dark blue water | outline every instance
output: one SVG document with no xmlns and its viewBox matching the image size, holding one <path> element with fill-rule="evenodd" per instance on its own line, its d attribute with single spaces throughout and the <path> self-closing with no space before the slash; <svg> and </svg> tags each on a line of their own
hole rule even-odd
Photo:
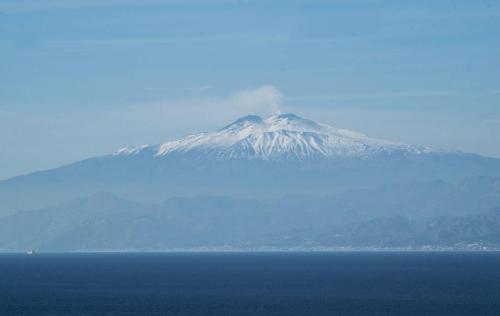
<svg viewBox="0 0 500 316">
<path fill-rule="evenodd" d="M 331 253 L 191 254 L 72 254 L 0 255 L 0 315 L 303 315 L 500 315 L 500 253 Z"/>
</svg>

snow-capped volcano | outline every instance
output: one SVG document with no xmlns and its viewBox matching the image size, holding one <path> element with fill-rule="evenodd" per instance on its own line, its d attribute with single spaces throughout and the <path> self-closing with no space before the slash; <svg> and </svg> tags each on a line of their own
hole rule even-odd
<svg viewBox="0 0 500 316">
<path fill-rule="evenodd" d="M 326 195 L 351 189 L 364 188 L 390 183 L 441 180 L 455 182 L 464 177 L 487 175 L 500 175 L 500 160 L 461 152 L 433 150 L 371 138 L 363 134 L 330 126 L 299 117 L 293 114 L 276 114 L 268 117 L 246 116 L 216 131 L 196 134 L 162 144 L 123 148 L 116 153 L 85 159 L 53 169 L 41 171 L 0 182 L 0 214 L 18 209 L 32 209 L 102 191 L 146 201 L 153 200 L 160 201 L 168 197 L 199 195 L 225 195 L 245 197 L 274 197 L 286 195 Z"/>
<path fill-rule="evenodd" d="M 405 152 L 417 153 L 427 152 L 429 149 L 410 146 L 383 140 L 371 138 L 361 133 L 343 129 L 339 129 L 291 114 L 275 114 L 264 119 L 258 116 L 251 115 L 240 118 L 231 124 L 217 131 L 191 135 L 179 140 L 171 141 L 156 146 L 128 147 L 120 150 L 115 154 L 122 155 L 133 155 L 143 152 L 149 152 L 156 157 L 167 156 L 173 154 L 181 154 L 192 153 L 219 159 L 255 159 L 270 160 L 282 158 L 294 158 L 298 159 L 366 156 L 378 153 Z"/>
</svg>

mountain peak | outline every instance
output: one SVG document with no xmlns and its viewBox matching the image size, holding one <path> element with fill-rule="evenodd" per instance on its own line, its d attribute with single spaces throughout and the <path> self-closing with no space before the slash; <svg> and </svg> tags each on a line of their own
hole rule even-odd
<svg viewBox="0 0 500 316">
<path fill-rule="evenodd" d="M 253 115 L 243 116 L 232 123 L 219 130 L 219 132 L 225 131 L 228 132 L 236 132 L 245 134 L 263 132 L 274 132 L 282 130 L 293 131 L 311 131 L 320 132 L 323 127 L 311 120 L 304 119 L 292 113 L 287 113 L 285 114 L 273 114 L 264 119 L 259 116 Z"/>
<path fill-rule="evenodd" d="M 298 120 L 302 119 L 302 118 L 292 113 L 277 113 L 279 114 L 274 114 L 268 117 L 268 119 L 274 119 L 281 120 L 279 119 L 294 120 Z"/>
<path fill-rule="evenodd" d="M 275 130 L 283 130 L 306 131 L 311 131 L 320 132 L 325 128 L 314 121 L 309 119 L 305 119 L 299 116 L 292 113 L 284 113 L 282 114 L 275 114 L 270 116 L 266 118 L 264 122 L 268 125 L 270 129 Z"/>
<path fill-rule="evenodd" d="M 380 153 L 390 153 L 396 151 L 418 153 L 421 149 L 402 144 L 371 138 L 363 134 L 349 130 L 339 129 L 307 119 L 301 117 L 292 113 L 281 113 L 268 116 L 264 119 L 256 115 L 248 115 L 240 118 L 218 131 L 191 135 L 182 139 L 144 148 L 122 150 L 119 154 L 124 155 L 136 154 L 145 150 L 151 151 L 155 157 L 166 156 L 173 154 L 191 154 L 195 156 L 216 159 L 259 159 L 263 160 L 319 158 L 328 159 L 342 157 L 365 156 Z"/>
<path fill-rule="evenodd" d="M 263 122 L 263 120 L 260 116 L 254 115 L 247 115 L 237 119 L 237 120 L 221 129 L 221 130 L 239 128 L 253 124 L 259 124 Z"/>
<path fill-rule="evenodd" d="M 262 122 L 262 118 L 260 116 L 256 115 L 246 115 L 237 120 L 236 122 L 247 122 L 256 123 L 260 123 Z"/>
</svg>

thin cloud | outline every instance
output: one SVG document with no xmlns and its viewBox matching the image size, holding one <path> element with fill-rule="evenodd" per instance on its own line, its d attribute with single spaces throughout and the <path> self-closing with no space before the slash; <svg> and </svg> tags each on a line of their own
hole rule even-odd
<svg viewBox="0 0 500 316">
<path fill-rule="evenodd" d="M 229 4 L 239 2 L 238 0 L 210 0 L 206 1 L 196 0 L 87 0 L 83 1 L 79 0 L 74 0 L 70 1 L 66 0 L 25 0 L 23 1 L 15 0 L 0 2 L 0 12 L 7 13 L 22 13 L 44 11 L 76 9 L 91 7 L 122 6 L 167 5 L 197 5 L 201 4 L 208 5 L 213 4 L 211 5 Z"/>
<path fill-rule="evenodd" d="M 46 51 L 73 52 L 104 50 L 109 50 L 151 46 L 158 47 L 158 45 L 162 45 L 200 44 L 204 44 L 222 42 L 252 42 L 274 41 L 278 40 L 276 36 L 244 33 L 229 33 L 225 34 L 215 34 L 203 36 L 185 36 L 167 37 L 145 38 L 136 38 L 132 37 L 127 38 L 83 39 L 41 39 L 35 49 Z"/>
<path fill-rule="evenodd" d="M 58 49 L 93 49 L 122 48 L 120 47 L 131 46 L 158 45 L 165 44 L 192 43 L 216 42 L 223 41 L 230 41 L 236 39 L 243 39 L 246 37 L 241 34 L 219 34 L 221 35 L 201 36 L 169 37 L 159 38 L 118 38 L 96 39 L 92 39 L 72 40 L 68 39 L 54 40 L 53 39 L 45 40 L 43 42 L 47 48 Z"/>
<path fill-rule="evenodd" d="M 389 99 L 393 98 L 416 97 L 448 96 L 457 94 L 457 92 L 452 90 L 423 90 L 421 91 L 399 91 L 387 92 L 365 93 L 346 93 L 342 94 L 320 95 L 293 96 L 285 98 L 286 101 L 328 101 L 358 99 Z"/>
<path fill-rule="evenodd" d="M 199 86 L 179 87 L 147 87 L 146 90 L 153 91 L 166 91 L 185 92 L 200 92 L 205 91 L 210 89 L 211 87 L 207 85 L 202 85 L 204 86 Z"/>
</svg>

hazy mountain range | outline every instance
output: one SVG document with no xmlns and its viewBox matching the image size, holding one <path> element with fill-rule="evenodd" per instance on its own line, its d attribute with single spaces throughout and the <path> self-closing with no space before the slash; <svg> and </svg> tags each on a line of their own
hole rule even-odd
<svg viewBox="0 0 500 316">
<path fill-rule="evenodd" d="M 264 247 L 292 248 L 331 247 L 456 247 L 500 247 L 500 160 L 467 153 L 407 145 L 371 138 L 360 133 L 336 128 L 290 114 L 277 114 L 264 119 L 257 116 L 246 116 L 217 131 L 192 135 L 185 138 L 156 145 L 123 148 L 112 154 L 88 159 L 57 168 L 0 181 L 0 250 L 42 249 L 49 250 L 160 250 L 186 248 L 227 247 L 253 249 Z"/>
</svg>

